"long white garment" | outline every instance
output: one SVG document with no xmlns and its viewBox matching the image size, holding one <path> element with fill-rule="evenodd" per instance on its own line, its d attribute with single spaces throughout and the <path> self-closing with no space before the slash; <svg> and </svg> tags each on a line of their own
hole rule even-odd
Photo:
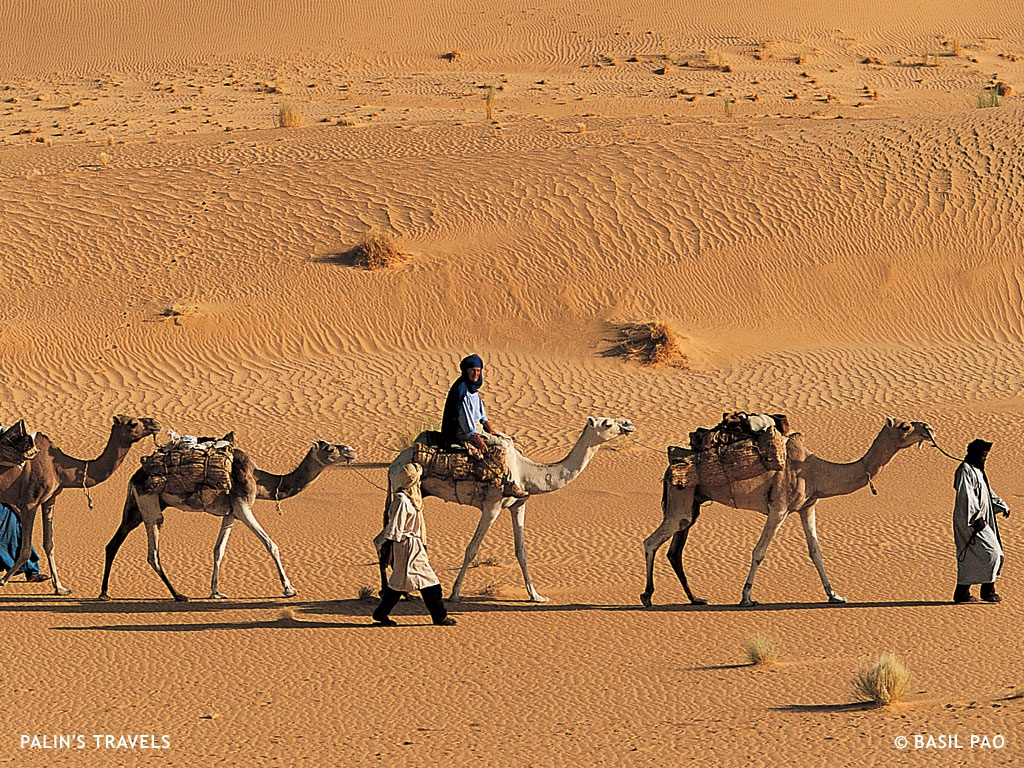
<svg viewBox="0 0 1024 768">
<path fill-rule="evenodd" d="M 402 489 L 394 494 L 389 511 L 388 523 L 378 538 L 392 541 L 391 554 L 392 573 L 388 581 L 389 588 L 403 593 L 419 590 L 439 584 L 439 580 L 428 562 L 424 541 L 426 532 L 423 517 L 410 498 Z"/>
<path fill-rule="evenodd" d="M 997 526 L 997 512 L 1008 511 L 1008 507 L 990 488 L 981 470 L 965 462 L 957 468 L 954 483 L 956 498 L 953 519 L 954 538 L 958 560 L 957 583 L 963 585 L 993 583 L 999 575 L 1004 557 Z M 979 517 L 987 522 L 987 526 L 975 535 L 970 523 Z"/>
</svg>

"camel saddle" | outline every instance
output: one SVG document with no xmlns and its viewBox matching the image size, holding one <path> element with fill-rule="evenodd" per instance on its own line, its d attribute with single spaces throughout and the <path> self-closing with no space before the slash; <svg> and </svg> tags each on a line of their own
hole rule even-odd
<svg viewBox="0 0 1024 768">
<path fill-rule="evenodd" d="M 23 419 L 5 429 L 0 428 L 0 466 L 12 467 L 20 465 L 36 456 L 38 451 L 34 443 L 34 438 L 27 430 Z"/>
<path fill-rule="evenodd" d="M 723 421 L 713 429 L 699 429 L 690 434 L 690 447 L 671 446 L 667 449 L 672 485 L 683 487 L 698 485 L 723 485 L 756 477 L 766 472 L 784 470 L 786 462 L 786 435 L 789 431 L 788 420 L 782 414 L 749 416 L 741 411 L 723 415 Z"/>
<path fill-rule="evenodd" d="M 197 493 L 204 497 L 231 490 L 234 446 L 232 432 L 222 438 L 198 438 L 195 443 L 182 441 L 169 443 L 141 460 L 142 468 L 146 474 L 144 490 L 147 494 L 168 494 L 184 497 Z"/>
<path fill-rule="evenodd" d="M 452 443 L 443 439 L 440 432 L 426 431 L 418 435 L 414 443 L 415 450 L 413 461 L 423 467 L 423 476 L 456 481 L 476 481 L 502 486 L 505 473 L 504 450 L 499 446 L 494 447 L 483 458 L 473 458 L 463 443 Z"/>
</svg>

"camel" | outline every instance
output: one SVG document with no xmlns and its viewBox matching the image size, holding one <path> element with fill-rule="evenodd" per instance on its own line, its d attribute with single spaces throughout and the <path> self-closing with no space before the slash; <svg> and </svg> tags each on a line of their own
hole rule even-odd
<svg viewBox="0 0 1024 768">
<path fill-rule="evenodd" d="M 72 590 L 63 586 L 58 572 L 53 549 L 53 509 L 56 498 L 64 488 L 89 488 L 108 479 L 123 461 L 132 445 L 145 437 L 157 434 L 161 428 L 159 423 L 152 419 L 115 415 L 107 444 L 100 456 L 88 461 L 74 458 L 62 452 L 46 435 L 39 433 L 34 434 L 34 444 L 39 453 L 21 465 L 0 467 L 0 501 L 8 505 L 14 510 L 22 529 L 22 538 L 18 557 L 12 568 L 0 579 L 0 586 L 5 585 L 9 579 L 31 557 L 32 535 L 37 510 L 41 508 L 43 513 L 44 550 L 48 560 L 55 595 L 69 595 Z"/>
<path fill-rule="evenodd" d="M 652 606 L 654 558 L 660 546 L 671 537 L 668 558 L 691 604 L 704 605 L 707 601 L 694 596 L 687 582 L 682 563 L 682 554 L 689 532 L 698 519 L 702 503 L 712 501 L 735 508 L 757 511 L 767 516 L 765 526 L 753 551 L 751 567 L 743 588 L 740 606 L 756 606 L 751 593 L 756 572 L 773 538 L 790 512 L 800 514 L 810 557 L 818 572 L 829 603 L 846 603 L 845 599 L 835 593 L 826 575 L 816 532 L 815 505 L 819 499 L 849 494 L 872 483 L 873 479 L 899 451 L 927 440 L 934 444 L 934 434 L 930 426 L 921 422 L 897 422 L 889 418 L 863 457 L 857 461 L 842 464 L 826 461 L 809 452 L 797 434 L 787 438 L 787 461 L 784 469 L 765 473 L 757 477 L 723 486 L 678 487 L 672 484 L 670 470 L 665 473 L 662 492 L 663 521 L 644 542 L 647 583 L 640 599 L 645 607 Z"/>
<path fill-rule="evenodd" d="M 170 591 L 175 601 L 185 602 L 190 599 L 173 588 L 161 565 L 159 554 L 159 533 L 164 520 L 163 510 L 171 506 L 185 511 L 204 512 L 223 518 L 215 546 L 210 598 L 222 599 L 226 597 L 219 589 L 219 572 L 229 535 L 235 520 L 241 520 L 265 546 L 274 561 L 286 598 L 298 594 L 283 570 L 278 547 L 257 521 L 252 511 L 255 499 L 282 500 L 298 494 L 317 478 L 326 467 L 356 459 L 356 452 L 350 446 L 330 443 L 321 440 L 314 443 L 297 468 L 284 476 L 261 471 L 244 451 L 234 449 L 232 467 L 232 487 L 230 491 L 220 491 L 201 499 L 195 493 L 186 498 L 167 493 L 149 494 L 144 492 L 147 476 L 144 469 L 137 470 L 129 482 L 121 523 L 106 547 L 105 567 L 99 600 L 110 600 L 108 593 L 109 576 L 114 559 L 126 536 L 140 524 L 145 523 L 148 537 L 148 561 Z"/>
<path fill-rule="evenodd" d="M 541 603 L 548 601 L 534 589 L 528 572 L 524 528 L 525 504 L 529 497 L 520 499 L 502 495 L 502 488 L 488 483 L 470 480 L 457 482 L 434 477 L 423 476 L 421 483 L 423 497 L 434 496 L 446 501 L 474 506 L 482 511 L 479 523 L 465 553 L 463 564 L 450 592 L 449 601 L 456 602 L 461 599 L 460 589 L 467 570 L 489 529 L 504 507 L 511 512 L 516 557 L 522 570 L 526 589 L 532 602 Z M 532 496 L 558 490 L 577 477 L 587 466 L 601 445 L 617 437 L 633 433 L 635 428 L 629 420 L 590 417 L 575 445 L 561 462 L 550 464 L 534 463 L 515 450 L 512 471 L 518 485 Z M 415 446 L 403 450 L 390 465 L 385 523 L 392 495 L 390 478 L 396 469 L 414 460 Z M 381 561 L 380 568 L 382 587 L 387 583 L 385 564 Z"/>
</svg>

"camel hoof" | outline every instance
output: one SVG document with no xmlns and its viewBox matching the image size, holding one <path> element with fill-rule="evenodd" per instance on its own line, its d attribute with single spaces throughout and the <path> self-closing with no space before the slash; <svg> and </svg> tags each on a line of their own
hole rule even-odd
<svg viewBox="0 0 1024 768">
<path fill-rule="evenodd" d="M 448 597 L 447 602 L 453 603 L 457 603 L 462 601 L 462 596 L 454 593 Z"/>
<path fill-rule="evenodd" d="M 60 587 L 56 588 L 54 594 L 60 596 L 64 596 L 72 594 L 72 590 L 70 588 Z"/>
<path fill-rule="evenodd" d="M 112 601 L 108 594 L 105 592 L 99 595 L 97 599 L 100 601 L 108 602 Z"/>
<path fill-rule="evenodd" d="M 648 593 L 644 593 L 639 596 L 643 606 L 648 608 L 652 607 L 651 595 Z"/>
<path fill-rule="evenodd" d="M 836 594 L 831 594 L 828 599 L 828 602 L 834 604 L 843 604 L 848 603 L 846 599 Z"/>
<path fill-rule="evenodd" d="M 298 593 L 297 589 L 291 587 L 287 587 L 284 592 L 284 597 L 289 598 L 296 596 Z"/>
<path fill-rule="evenodd" d="M 541 604 L 539 603 L 544 603 L 548 602 L 548 598 L 542 596 L 538 594 L 536 594 L 530 597 L 531 602 Z"/>
<path fill-rule="evenodd" d="M 692 598 L 690 602 L 692 606 L 693 605 L 697 605 L 702 606 L 708 604 L 708 600 L 701 598 Z"/>
<path fill-rule="evenodd" d="M 211 593 L 210 598 L 213 599 L 226 599 L 227 597 L 226 595 L 218 591 Z"/>
<path fill-rule="evenodd" d="M 739 606 L 742 607 L 755 607 L 759 605 L 758 602 L 749 598 L 747 598 L 740 601 Z"/>
<path fill-rule="evenodd" d="M 184 595 L 180 594 L 176 594 L 174 597 L 175 602 L 188 602 L 190 601 L 188 597 Z"/>
</svg>

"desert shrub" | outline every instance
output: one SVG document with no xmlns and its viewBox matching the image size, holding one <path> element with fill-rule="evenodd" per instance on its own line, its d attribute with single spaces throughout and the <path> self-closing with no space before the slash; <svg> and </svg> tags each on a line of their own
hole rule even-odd
<svg viewBox="0 0 1024 768">
<path fill-rule="evenodd" d="M 494 555 L 490 555 L 485 557 L 475 557 L 468 567 L 472 568 L 484 566 L 497 566 L 501 564 L 501 561 L 499 557 Z"/>
<path fill-rule="evenodd" d="M 378 597 L 375 589 L 367 585 L 363 585 L 359 587 L 358 594 L 358 599 L 361 601 L 374 601 Z"/>
<path fill-rule="evenodd" d="M 297 105 L 292 102 L 282 102 L 280 106 L 278 117 L 279 127 L 286 128 L 292 128 L 301 127 L 303 123 L 303 116 L 301 111 Z"/>
<path fill-rule="evenodd" d="M 397 446 L 392 446 L 394 450 L 400 451 L 407 447 L 412 445 L 417 437 L 423 432 L 427 430 L 435 430 L 439 429 L 439 425 L 436 420 L 431 420 L 424 416 L 414 416 L 404 420 L 392 429 L 392 433 Z"/>
<path fill-rule="evenodd" d="M 400 250 L 394 237 L 385 232 L 370 232 L 365 237 L 363 241 L 352 249 L 351 254 L 355 265 L 364 267 L 369 270 L 379 270 L 394 266 L 407 260 L 408 256 Z"/>
<path fill-rule="evenodd" d="M 614 329 L 615 335 L 611 340 L 613 346 L 604 353 L 608 356 L 623 357 L 628 360 L 649 366 L 660 365 L 671 365 L 681 367 L 686 365 L 687 359 L 681 348 L 677 334 L 664 322 L 627 323 Z"/>
<path fill-rule="evenodd" d="M 751 664 L 768 666 L 774 664 L 778 658 L 778 649 L 777 644 L 773 638 L 765 635 L 758 634 L 746 639 L 743 646 L 747 657 Z"/>
<path fill-rule="evenodd" d="M 978 108 L 991 108 L 1001 106 L 1001 94 L 998 85 L 993 85 L 982 89 L 979 94 L 977 100 Z"/>
<path fill-rule="evenodd" d="M 894 654 L 883 654 L 874 662 L 862 662 L 853 681 L 856 692 L 869 698 L 878 705 L 886 706 L 901 700 L 908 690 L 910 674 L 904 664 Z"/>
</svg>

